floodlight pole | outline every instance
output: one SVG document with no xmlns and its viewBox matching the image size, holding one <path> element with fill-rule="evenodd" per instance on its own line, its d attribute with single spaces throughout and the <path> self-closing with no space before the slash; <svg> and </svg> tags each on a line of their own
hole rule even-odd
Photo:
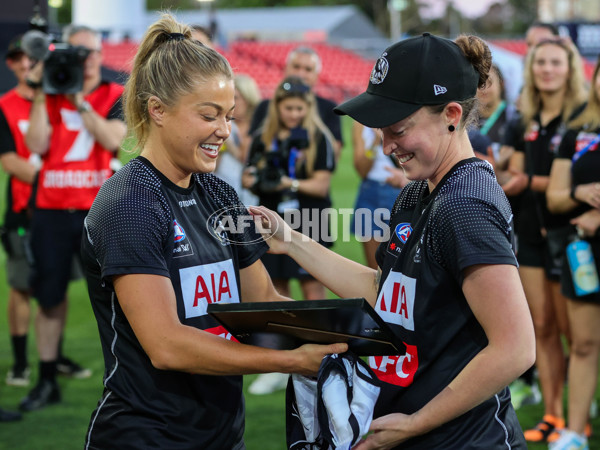
<svg viewBox="0 0 600 450">
<path fill-rule="evenodd" d="M 393 42 L 396 42 L 400 40 L 402 34 L 401 25 L 401 11 L 406 8 L 408 4 L 407 0 L 388 0 L 387 6 L 390 17 L 390 37 Z"/>
</svg>

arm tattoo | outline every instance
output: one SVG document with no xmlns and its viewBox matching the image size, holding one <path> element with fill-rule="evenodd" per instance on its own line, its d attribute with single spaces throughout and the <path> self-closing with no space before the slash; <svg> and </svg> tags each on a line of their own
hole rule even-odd
<svg viewBox="0 0 600 450">
<path fill-rule="evenodd" d="M 374 283 L 375 291 L 377 292 L 379 288 L 379 286 L 381 279 L 382 272 L 380 268 L 378 268 L 374 278 Z"/>
</svg>

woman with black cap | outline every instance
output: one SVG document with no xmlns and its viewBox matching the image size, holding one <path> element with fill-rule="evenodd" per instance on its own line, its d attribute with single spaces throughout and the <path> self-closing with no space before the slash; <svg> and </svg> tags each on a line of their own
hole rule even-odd
<svg viewBox="0 0 600 450">
<path fill-rule="evenodd" d="M 406 354 L 370 358 L 370 365 L 383 384 L 370 434 L 356 449 L 391 448 L 413 449 L 434 448 L 525 449 L 526 445 L 506 386 L 534 363 L 535 353 L 533 325 L 517 270 L 512 241 L 512 212 L 489 163 L 475 158 L 465 129 L 475 115 L 476 91 L 486 83 L 491 63 L 490 51 L 480 38 L 462 35 L 454 42 L 427 34 L 405 40 L 390 46 L 376 62 L 367 91 L 335 109 L 340 114 L 347 114 L 365 126 L 381 129 L 385 154 L 395 154 L 411 182 L 403 189 L 393 208 L 390 224 L 391 238 L 377 249 L 378 271 L 345 259 L 289 230 L 276 214 L 261 207 L 251 209 L 259 225 L 277 230 L 268 242 L 273 253 L 287 253 L 340 297 L 365 297 L 406 343 Z"/>
</svg>

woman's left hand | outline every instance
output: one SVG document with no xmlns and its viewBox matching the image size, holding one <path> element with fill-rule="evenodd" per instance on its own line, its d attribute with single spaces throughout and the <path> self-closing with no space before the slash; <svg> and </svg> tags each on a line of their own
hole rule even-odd
<svg viewBox="0 0 600 450">
<path fill-rule="evenodd" d="M 592 183 L 582 184 L 577 186 L 575 195 L 577 199 L 588 204 L 594 208 L 600 208 L 600 182 L 594 182 Z"/>
<path fill-rule="evenodd" d="M 352 450 L 384 450 L 392 448 L 411 437 L 416 436 L 415 432 L 411 428 L 413 416 L 399 413 L 394 413 L 373 420 L 369 430 L 374 432 L 360 441 Z"/>
<path fill-rule="evenodd" d="M 596 235 L 600 226 L 600 210 L 596 209 L 588 211 L 581 215 L 571 220 L 571 224 L 575 225 L 581 238 L 592 237 Z"/>
</svg>

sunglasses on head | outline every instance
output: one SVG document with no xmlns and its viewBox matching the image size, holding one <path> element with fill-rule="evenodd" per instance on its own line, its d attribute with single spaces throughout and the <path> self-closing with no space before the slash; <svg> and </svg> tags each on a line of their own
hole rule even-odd
<svg viewBox="0 0 600 450">
<path fill-rule="evenodd" d="M 285 92 L 290 93 L 295 93 L 302 94 L 310 92 L 310 87 L 302 83 L 296 82 L 289 82 L 285 81 L 281 86 L 281 87 Z"/>
</svg>

